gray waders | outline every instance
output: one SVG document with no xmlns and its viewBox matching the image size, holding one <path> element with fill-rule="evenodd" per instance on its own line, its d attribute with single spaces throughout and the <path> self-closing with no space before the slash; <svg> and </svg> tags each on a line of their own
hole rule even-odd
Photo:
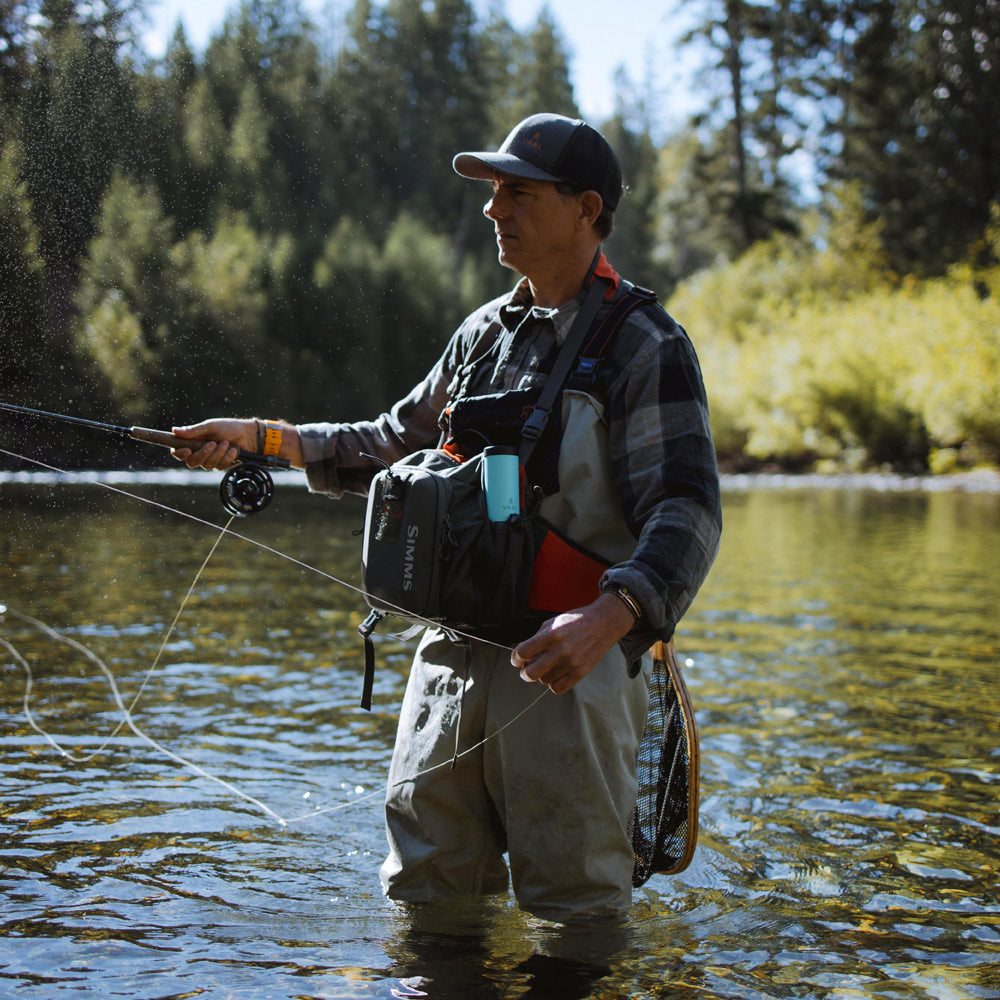
<svg viewBox="0 0 1000 1000">
<path fill-rule="evenodd" d="M 630 907 L 634 855 L 627 828 L 636 800 L 636 753 L 647 715 L 651 658 L 647 653 L 638 676 L 629 677 L 623 654 L 616 645 L 588 676 L 567 692 L 556 696 L 538 684 L 525 683 L 510 662 L 510 652 L 473 640 L 470 653 L 438 629 L 427 630 L 415 656 L 401 710 L 387 793 L 386 816 L 390 852 L 380 871 L 384 890 L 391 898 L 416 902 L 448 897 L 502 892 L 511 883 L 520 906 L 539 916 L 556 921 L 584 914 L 617 914 Z M 559 462 L 560 492 L 545 499 L 540 513 L 580 544 L 615 562 L 629 558 L 636 543 L 624 522 L 613 486 L 603 411 L 599 403 L 584 393 L 566 390 L 563 400 L 563 436 Z M 452 764 L 456 746 L 460 754 L 487 741 Z"/>
</svg>

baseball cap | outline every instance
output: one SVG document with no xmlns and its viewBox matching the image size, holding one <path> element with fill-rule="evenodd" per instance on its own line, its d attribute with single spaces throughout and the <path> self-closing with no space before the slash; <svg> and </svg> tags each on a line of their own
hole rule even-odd
<svg viewBox="0 0 1000 1000">
<path fill-rule="evenodd" d="M 615 209 L 622 194 L 622 176 L 619 162 L 612 148 L 599 132 L 583 121 L 549 113 L 542 113 L 527 117 L 512 129 L 497 152 L 461 152 L 453 158 L 453 169 L 462 176 L 477 179 L 492 179 L 494 170 L 517 176 L 540 180 L 568 183 L 579 189 L 597 191 L 608 209 Z"/>
</svg>

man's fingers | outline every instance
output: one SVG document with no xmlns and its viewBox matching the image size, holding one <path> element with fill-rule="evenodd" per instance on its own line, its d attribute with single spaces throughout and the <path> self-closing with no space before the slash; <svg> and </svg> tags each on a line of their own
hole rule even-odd
<svg viewBox="0 0 1000 1000">
<path fill-rule="evenodd" d="M 568 689 L 572 683 L 561 686 L 572 673 L 572 665 L 551 651 L 546 651 L 531 659 L 525 659 L 515 650 L 512 656 L 512 664 L 518 668 L 521 679 L 528 683 L 538 682 L 550 687 L 556 694 L 560 690 Z"/>
<path fill-rule="evenodd" d="M 187 464 L 191 467 L 201 467 L 210 470 L 217 468 L 220 456 L 218 452 L 223 448 L 228 448 L 228 442 L 219 442 L 209 441 L 197 449 L 189 458 Z"/>
<path fill-rule="evenodd" d="M 538 682 L 546 686 L 555 694 L 563 693 L 573 687 L 579 679 L 573 669 L 557 661 L 548 665 L 533 663 L 521 670 L 520 675 L 523 680 L 528 683 Z"/>
<path fill-rule="evenodd" d="M 191 469 L 202 468 L 210 471 L 229 468 L 236 462 L 239 456 L 239 449 L 225 441 L 208 441 L 194 450 L 187 448 L 176 448 L 171 450 L 174 457 L 183 462 Z"/>
<path fill-rule="evenodd" d="M 536 662 L 548 652 L 553 646 L 552 624 L 556 619 L 550 619 L 543 623 L 537 632 L 514 648 L 511 655 L 511 664 L 521 672 L 528 665 Z"/>
</svg>

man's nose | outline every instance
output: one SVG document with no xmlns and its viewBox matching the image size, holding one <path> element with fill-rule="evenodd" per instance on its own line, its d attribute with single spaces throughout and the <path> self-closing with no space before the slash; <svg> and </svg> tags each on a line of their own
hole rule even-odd
<svg viewBox="0 0 1000 1000">
<path fill-rule="evenodd" d="M 503 204 L 502 197 L 498 191 L 483 205 L 483 214 L 488 218 L 495 220 L 502 217 L 506 214 Z"/>
</svg>

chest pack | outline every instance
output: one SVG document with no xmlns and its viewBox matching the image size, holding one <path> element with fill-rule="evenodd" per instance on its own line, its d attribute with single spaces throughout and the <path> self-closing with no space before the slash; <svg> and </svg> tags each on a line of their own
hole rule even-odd
<svg viewBox="0 0 1000 1000">
<path fill-rule="evenodd" d="M 389 614 L 412 623 L 404 638 L 427 625 L 439 626 L 464 638 L 473 637 L 509 646 L 532 636 L 544 621 L 558 613 L 589 604 L 598 597 L 601 577 L 611 563 L 576 544 L 537 513 L 544 491 L 529 483 L 524 471 L 565 384 L 573 379 L 590 381 L 620 326 L 634 309 L 655 299 L 654 293 L 632 286 L 598 322 L 595 318 L 608 286 L 596 277 L 543 385 L 521 426 L 518 448 L 518 511 L 501 520 L 490 519 L 484 485 L 484 452 L 462 459 L 446 447 L 419 451 L 376 473 L 369 491 L 362 556 L 362 591 L 371 611 L 359 628 L 365 647 L 365 671 L 361 707 L 370 708 L 374 671 L 373 632 Z"/>
</svg>

